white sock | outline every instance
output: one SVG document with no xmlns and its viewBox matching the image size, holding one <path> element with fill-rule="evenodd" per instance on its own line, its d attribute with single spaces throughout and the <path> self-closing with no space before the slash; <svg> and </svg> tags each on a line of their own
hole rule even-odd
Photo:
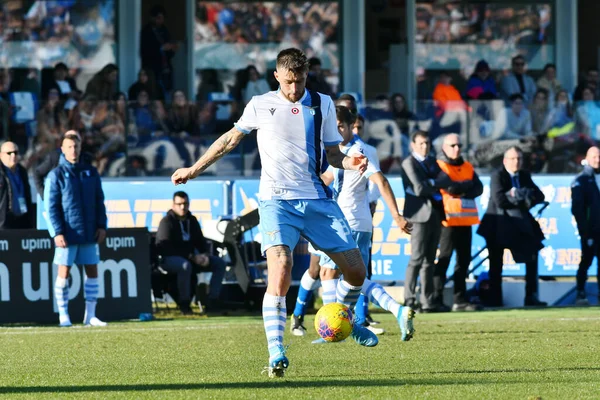
<svg viewBox="0 0 600 400">
<path fill-rule="evenodd" d="M 56 302 L 59 315 L 59 319 L 61 323 L 70 320 L 68 312 L 68 298 L 69 294 L 68 279 L 66 278 L 62 278 L 57 276 L 55 283 L 54 292 Z"/>
<path fill-rule="evenodd" d="M 373 303 L 390 312 L 397 318 L 399 313 L 400 308 L 400 304 L 395 301 L 385 290 L 382 286 L 376 283 L 369 280 L 370 279 L 365 279 L 363 286 L 362 293 Z"/>
<path fill-rule="evenodd" d="M 336 302 L 336 290 L 338 283 L 338 279 L 333 279 L 329 280 L 325 280 L 321 282 L 323 290 L 322 294 L 323 304 L 324 305 L 331 303 Z"/>
<path fill-rule="evenodd" d="M 305 290 L 310 291 L 316 289 L 319 280 L 317 279 L 313 279 L 309 274 L 307 269 L 303 275 L 301 279 L 300 284 Z"/>
</svg>

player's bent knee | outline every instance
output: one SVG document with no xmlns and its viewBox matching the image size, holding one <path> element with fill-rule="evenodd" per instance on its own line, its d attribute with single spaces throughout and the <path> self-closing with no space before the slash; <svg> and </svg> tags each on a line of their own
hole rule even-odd
<svg viewBox="0 0 600 400">
<path fill-rule="evenodd" d="M 283 246 L 275 246 L 270 248 L 266 251 L 267 259 L 267 263 L 269 268 L 282 268 L 286 270 L 291 270 L 292 266 L 292 256 L 289 247 L 281 245 Z"/>
</svg>

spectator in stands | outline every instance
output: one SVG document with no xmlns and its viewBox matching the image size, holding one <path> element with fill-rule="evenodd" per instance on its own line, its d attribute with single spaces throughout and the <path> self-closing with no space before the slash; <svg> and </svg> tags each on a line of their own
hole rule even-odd
<svg viewBox="0 0 600 400">
<path fill-rule="evenodd" d="M 518 55 L 512 58 L 512 71 L 507 75 L 502 78 L 501 85 L 501 92 L 502 96 L 505 101 L 510 101 L 510 97 L 515 94 L 519 94 L 521 95 L 526 106 L 528 106 L 532 101 L 537 88 L 534 81 L 530 76 L 526 74 L 526 64 L 525 59 L 522 55 Z"/>
<path fill-rule="evenodd" d="M 466 104 L 463 100 L 459 92 L 452 84 L 452 78 L 447 71 L 441 71 L 439 74 L 439 80 L 434 90 L 432 97 L 436 104 L 437 108 L 436 115 L 441 116 L 444 112 L 449 111 L 453 112 L 458 111 L 464 111 L 466 108 Z"/>
<path fill-rule="evenodd" d="M 556 68 L 555 64 L 550 63 L 545 65 L 543 70 L 543 74 L 537 81 L 537 85 L 538 89 L 545 89 L 548 93 L 549 99 L 553 99 L 562 89 L 562 85 L 556 76 Z"/>
<path fill-rule="evenodd" d="M 156 235 L 156 244 L 158 253 L 164 257 L 162 268 L 169 272 L 176 273 L 178 280 L 178 304 L 183 314 L 192 314 L 190 304 L 192 293 L 192 273 L 212 272 L 206 308 L 210 311 L 220 308 L 219 298 L 226 265 L 221 258 L 209 254 L 209 248 L 199 223 L 195 216 L 189 211 L 189 197 L 185 192 L 179 191 L 174 194 L 172 208 L 160 222 Z"/>
<path fill-rule="evenodd" d="M 99 244 L 106 238 L 107 218 L 104 202 L 104 196 L 99 175 L 94 167 L 80 162 L 81 144 L 77 135 L 66 133 L 63 138 L 61 147 L 62 153 L 58 166 L 49 173 L 45 190 L 45 204 L 49 222 L 49 234 L 54 240 L 56 247 L 53 263 L 58 265 L 58 274 L 55 282 L 54 293 L 59 315 L 59 323 L 62 328 L 72 326 L 68 310 L 69 292 L 68 279 L 73 263 L 85 266 L 84 295 L 86 301 L 84 325 L 97 326 L 106 326 L 106 323 L 97 318 L 95 313 L 98 291 L 98 280 Z"/>
<path fill-rule="evenodd" d="M 510 100 L 510 108 L 506 110 L 507 123 L 505 132 L 501 137 L 501 139 L 519 139 L 528 137 L 532 135 L 532 124 L 530 112 L 525 107 L 524 97 L 519 93 L 511 95 Z"/>
<path fill-rule="evenodd" d="M 576 123 L 578 131 L 596 140 L 600 140 L 600 133 L 599 129 L 600 125 L 600 109 L 595 100 L 594 93 L 594 89 L 590 87 L 587 87 L 582 90 L 582 100 L 576 104 Z"/>
<path fill-rule="evenodd" d="M 168 114 L 167 125 L 171 134 L 183 137 L 190 135 L 194 131 L 195 125 L 196 111 L 194 105 L 188 102 L 184 92 L 181 90 L 176 90 L 173 94 L 173 101 Z"/>
<path fill-rule="evenodd" d="M 35 154 L 32 155 L 35 159 L 42 158 L 49 152 L 53 151 L 59 146 L 62 134 L 66 130 L 68 121 L 65 113 L 60 105 L 60 93 L 58 89 L 54 87 L 48 91 L 47 96 L 41 108 L 38 112 L 36 117 L 37 125 L 37 134 L 36 138 L 37 144 Z"/>
<path fill-rule="evenodd" d="M 36 188 L 38 194 L 44 199 L 45 180 L 47 176 L 52 170 L 58 166 L 62 152 L 61 148 L 59 148 L 47 154 L 42 162 L 34 169 L 33 174 L 34 181 Z M 93 160 L 93 155 L 82 151 L 79 156 L 79 162 L 85 164 L 90 164 Z M 75 136 L 80 139 L 77 141 L 81 142 L 81 138 L 78 132 L 74 130 L 69 130 L 61 137 L 70 136 Z"/>
<path fill-rule="evenodd" d="M 547 133 L 550 128 L 550 117 L 549 94 L 548 90 L 541 88 L 537 90 L 530 108 L 532 132 L 536 135 L 543 135 Z"/>
<path fill-rule="evenodd" d="M 472 226 L 479 224 L 479 220 L 475 198 L 481 195 L 484 187 L 470 162 L 464 160 L 461 154 L 462 143 L 458 134 L 449 134 L 444 137 L 441 151 L 437 162 L 443 174 L 447 175 L 451 182 L 448 188 L 441 190 L 445 215 L 439 243 L 440 252 L 435 266 L 434 279 L 434 302 L 438 307 L 443 306 L 443 291 L 445 286 L 447 270 L 453 253 L 456 250 L 456 258 L 453 277 L 454 285 L 454 291 L 452 311 L 477 311 L 480 307 L 474 304 L 469 303 L 466 294 L 466 276 L 471 260 Z"/>
<path fill-rule="evenodd" d="M 409 110 L 409 108 L 405 98 L 402 94 L 398 93 L 394 93 L 391 97 L 391 107 L 393 116 L 400 131 L 404 137 L 408 138 L 410 134 L 410 128 L 409 121 L 415 120 L 416 118 L 415 114 Z"/>
<path fill-rule="evenodd" d="M 97 100 L 110 101 L 118 91 L 117 89 L 118 67 L 114 64 L 107 64 L 97 73 L 96 73 L 88 83 L 84 94 L 94 96 Z"/>
<path fill-rule="evenodd" d="M 151 21 L 141 30 L 140 39 L 140 51 L 142 68 L 153 72 L 158 89 L 163 92 L 161 96 L 159 93 L 159 98 L 163 98 L 170 99 L 170 94 L 173 84 L 173 73 L 172 60 L 178 48 L 178 44 L 172 41 L 170 33 L 165 24 L 166 11 L 161 5 L 156 5 L 150 11 Z"/>
<path fill-rule="evenodd" d="M 42 91 L 42 97 L 44 98 L 48 97 L 50 91 L 53 89 L 57 90 L 60 96 L 60 99 L 66 109 L 71 109 L 75 106 L 75 102 L 78 100 L 80 91 L 79 90 L 74 79 L 68 76 L 68 68 L 65 63 L 60 62 L 55 65 L 53 73 L 53 79 L 44 85 Z M 67 102 L 70 98 L 71 102 Z"/>
<path fill-rule="evenodd" d="M 563 89 L 556 93 L 554 101 L 554 105 L 550 113 L 549 118 L 549 124 L 551 128 L 561 127 L 569 123 L 573 122 L 574 116 L 574 112 L 573 107 L 569 99 L 568 92 Z"/>
<path fill-rule="evenodd" d="M 0 229 L 30 229 L 34 228 L 34 213 L 28 176 L 26 169 L 19 164 L 19 150 L 16 144 L 9 141 L 4 141 L 0 146 Z"/>
<path fill-rule="evenodd" d="M 573 97 L 573 101 L 576 105 L 580 101 L 584 100 L 583 97 L 583 92 L 585 88 L 590 88 L 592 92 L 595 99 L 600 99 L 600 85 L 598 85 L 599 76 L 599 72 L 597 67 L 590 67 L 587 71 L 585 79 L 577 86 L 574 92 Z"/>
<path fill-rule="evenodd" d="M 155 113 L 150 102 L 148 93 L 143 89 L 138 92 L 137 100 L 132 106 L 132 116 L 135 123 L 138 145 L 143 145 L 150 141 L 152 138 L 153 133 L 160 130 L 160 125 L 157 120 Z"/>
<path fill-rule="evenodd" d="M 260 95 L 266 93 L 270 91 L 269 85 L 265 79 L 260 77 L 260 75 L 257 69 L 254 65 L 249 65 L 246 69 L 247 78 L 248 80 L 243 91 L 243 103 L 246 104 L 250 101 L 253 96 Z"/>
<path fill-rule="evenodd" d="M 197 111 L 197 123 L 196 123 L 193 136 L 198 137 L 209 137 L 217 132 L 216 125 L 216 104 L 211 102 L 206 102 L 203 104 L 201 103 Z"/>
<path fill-rule="evenodd" d="M 137 99 L 138 95 L 141 90 L 144 90 L 148 93 L 150 100 L 160 100 L 164 99 L 162 91 L 157 90 L 153 72 L 143 68 L 138 72 L 138 80 L 131 85 L 128 90 L 128 99 Z"/>
<path fill-rule="evenodd" d="M 585 289 L 589 269 L 595 256 L 600 262 L 600 186 L 598 182 L 600 178 L 600 149 L 595 146 L 588 149 L 586 156 L 586 164 L 583 171 L 576 177 L 571 185 L 572 201 L 571 211 L 576 220 L 578 232 L 580 237 L 582 253 L 577 276 L 577 290 L 576 305 L 589 305 Z M 597 282 L 600 284 L 600 271 L 599 269 Z"/>
<path fill-rule="evenodd" d="M 322 69 L 321 59 L 314 57 L 309 59 L 309 70 L 307 79 L 306 84 L 307 89 L 331 96 L 333 96 L 333 92 L 331 87 L 326 80 L 325 75 Z"/>
<path fill-rule="evenodd" d="M 219 80 L 217 71 L 214 69 L 205 69 L 200 71 L 200 81 L 197 92 L 197 100 L 201 102 L 209 101 L 211 93 L 218 93 L 223 92 L 223 85 Z"/>
<path fill-rule="evenodd" d="M 466 91 L 466 98 L 476 100 L 485 100 L 496 99 L 498 96 L 495 79 L 492 77 L 489 65 L 486 61 L 482 59 L 476 64 L 474 72 L 468 79 Z"/>
<path fill-rule="evenodd" d="M 502 167 L 492 174 L 491 181 L 490 197 L 488 207 L 479 227 L 477 233 L 485 238 L 489 256 L 489 266 L 491 305 L 499 307 L 503 306 L 502 286 L 502 270 L 504 249 L 509 249 L 516 263 L 526 263 L 525 306 L 543 306 L 548 305 L 538 299 L 538 253 L 543 247 L 544 235 L 538 223 L 528 210 L 535 205 L 544 202 L 544 195 L 533 181 L 529 172 L 522 169 L 523 161 L 523 151 L 518 147 L 514 146 L 505 151 Z"/>
<path fill-rule="evenodd" d="M 411 255 L 406 271 L 405 288 L 405 306 L 416 307 L 416 290 L 417 278 L 420 277 L 421 287 L 420 306 L 422 312 L 431 312 L 450 311 L 447 307 L 435 303 L 433 283 L 436 253 L 438 246 L 444 214 L 440 189 L 448 187 L 450 183 L 447 176 L 442 173 L 435 159 L 429 155 L 430 149 L 430 142 L 427 132 L 417 131 L 412 136 L 411 144 L 412 154 L 403 160 L 401 173 L 405 192 L 404 217 L 414 225 L 411 236 Z"/>
</svg>

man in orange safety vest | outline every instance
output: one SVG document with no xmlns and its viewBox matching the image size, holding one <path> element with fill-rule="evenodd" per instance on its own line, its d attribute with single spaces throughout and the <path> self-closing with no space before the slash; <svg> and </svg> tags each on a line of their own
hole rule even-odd
<svg viewBox="0 0 600 400">
<path fill-rule="evenodd" d="M 454 183 L 445 190 L 441 190 L 445 215 L 439 246 L 440 251 L 434 272 L 434 294 L 436 303 L 443 308 L 443 291 L 445 284 L 447 271 L 453 251 L 456 250 L 456 263 L 454 269 L 454 291 L 452 311 L 475 311 L 482 308 L 478 305 L 469 303 L 466 298 L 466 276 L 471 259 L 472 226 L 480 223 L 475 198 L 481 195 L 483 191 L 483 186 L 472 165 L 461 156 L 462 143 L 458 134 L 448 134 L 444 138 L 441 152 L 437 161 L 440 168 Z"/>
</svg>

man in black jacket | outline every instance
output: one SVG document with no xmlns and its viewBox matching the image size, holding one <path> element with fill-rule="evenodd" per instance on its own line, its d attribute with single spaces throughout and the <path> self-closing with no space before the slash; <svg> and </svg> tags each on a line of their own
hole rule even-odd
<svg viewBox="0 0 600 400">
<path fill-rule="evenodd" d="M 158 252 L 164 259 L 162 267 L 169 272 L 176 273 L 178 277 L 179 306 L 182 313 L 191 314 L 190 302 L 192 290 L 191 283 L 192 273 L 207 272 L 212 272 L 207 305 L 208 311 L 218 307 L 218 301 L 225 272 L 225 262 L 219 257 L 208 254 L 208 247 L 197 218 L 189 212 L 189 197 L 185 192 L 179 191 L 174 194 L 172 208 L 160 222 L 156 236 L 156 244 Z"/>
<path fill-rule="evenodd" d="M 0 229 L 30 229 L 34 228 L 34 214 L 31 196 L 31 191 L 27 172 L 24 167 L 19 164 L 19 149 L 15 143 L 8 141 L 0 144 Z"/>
<path fill-rule="evenodd" d="M 547 306 L 538 299 L 538 253 L 543 247 L 544 235 L 539 225 L 528 209 L 544 201 L 544 195 L 532 180 L 530 172 L 521 170 L 523 159 L 523 153 L 521 149 L 515 146 L 510 148 L 505 152 L 503 162 L 504 166 L 491 175 L 490 196 L 488 207 L 477 232 L 486 239 L 489 256 L 489 269 L 491 306 L 503 306 L 502 293 L 502 273 L 504 248 L 510 250 L 516 263 L 526 263 L 526 287 L 525 306 Z"/>
<path fill-rule="evenodd" d="M 600 260 L 600 150 L 598 147 L 594 146 L 589 149 L 586 155 L 587 164 L 584 169 L 574 180 L 571 186 L 572 200 L 572 213 L 576 221 L 581 241 L 582 254 L 577 275 L 577 293 L 576 304 L 581 305 L 585 305 L 589 304 L 585 291 L 588 270 L 595 256 Z M 600 269 L 599 269 L 597 282 L 600 282 Z"/>
</svg>

